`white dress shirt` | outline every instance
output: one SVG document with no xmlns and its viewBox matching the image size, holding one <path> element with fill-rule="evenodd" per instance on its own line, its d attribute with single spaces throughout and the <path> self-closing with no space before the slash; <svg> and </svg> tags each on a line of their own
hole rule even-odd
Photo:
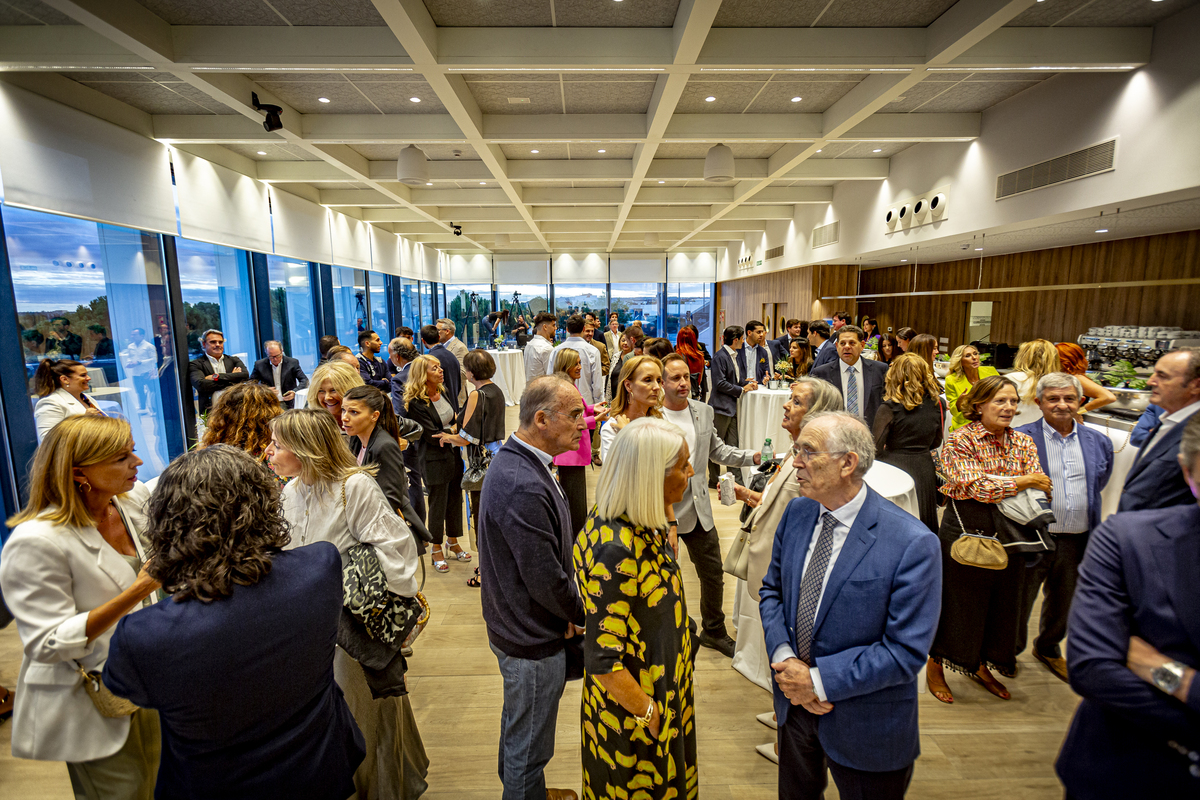
<svg viewBox="0 0 1200 800">
<path fill-rule="evenodd" d="M 801 581 L 813 554 L 823 526 L 823 517 L 825 512 L 831 513 L 836 521 L 834 528 L 831 555 L 823 577 L 821 592 L 817 604 L 818 614 L 825 590 L 837 560 L 867 496 L 867 487 L 865 482 L 853 499 L 836 510 L 831 510 L 822 506 L 822 513 L 818 515 L 814 530 L 809 543 L 801 572 Z M 814 692 L 821 701 L 828 701 L 817 667 L 813 666 L 810 671 Z M 797 657 L 791 645 L 786 643 L 779 646 L 773 655 L 773 663 L 781 663 L 788 658 Z"/>
<path fill-rule="evenodd" d="M 840 366 L 843 394 L 847 405 L 846 411 L 859 417 L 863 417 L 864 381 L 864 371 L 861 357 L 852 365 L 847 365 L 839 356 L 838 362 Z M 852 367 L 854 371 L 857 388 L 857 408 L 849 408 L 849 397 L 848 392 L 849 374 Z"/>
<path fill-rule="evenodd" d="M 128 374 L 132 376 L 142 376 L 152 374 L 157 368 L 157 351 L 153 343 L 146 340 L 136 343 L 131 341 L 122 353 L 124 365 Z"/>
<path fill-rule="evenodd" d="M 664 419 L 680 428 L 684 436 L 688 449 L 689 457 L 696 452 L 696 431 L 690 407 L 685 406 L 684 410 L 676 411 L 669 408 L 664 405 L 661 409 Z M 674 506 L 680 532 L 686 533 L 692 530 L 695 526 L 697 518 L 690 491 L 685 491 L 682 501 Z"/>
<path fill-rule="evenodd" d="M 524 350 L 524 359 L 526 384 L 536 377 L 547 374 L 547 364 L 552 362 L 554 344 L 549 340 L 539 334 L 535 334 L 530 339 Z"/>
<path fill-rule="evenodd" d="M 587 405 L 594 405 L 603 401 L 605 384 L 599 351 L 582 337 L 571 335 L 557 348 L 552 348 L 552 354 L 546 364 L 545 375 L 553 374 L 557 352 L 563 348 L 570 348 L 579 353 L 581 364 L 580 378 L 574 382 Z"/>
<path fill-rule="evenodd" d="M 1184 422 L 1200 409 L 1200 401 L 1187 406 L 1171 414 L 1162 416 L 1158 430 L 1142 451 L 1143 455 L 1149 453 L 1160 440 L 1164 436 L 1179 423 Z"/>
<path fill-rule="evenodd" d="M 1069 534 L 1082 533 L 1088 531 L 1088 491 L 1083 453 L 1077 423 L 1072 422 L 1072 430 L 1065 438 L 1043 419 L 1042 424 L 1048 471 L 1053 487 L 1050 499 L 1056 521 L 1048 526 L 1051 533 Z"/>
<path fill-rule="evenodd" d="M 273 383 L 277 396 L 282 397 L 283 392 L 281 382 L 282 360 L 279 365 L 271 364 L 273 379 Z"/>
</svg>

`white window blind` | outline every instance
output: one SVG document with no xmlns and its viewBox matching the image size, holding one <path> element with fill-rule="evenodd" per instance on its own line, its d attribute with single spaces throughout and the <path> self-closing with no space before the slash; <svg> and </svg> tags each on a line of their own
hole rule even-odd
<svg viewBox="0 0 1200 800">
<path fill-rule="evenodd" d="M 275 248 L 276 254 L 298 259 L 328 264 L 332 262 L 332 251 L 330 239 L 330 228 L 327 209 L 317 204 L 277 188 L 271 188 L 271 194 Z"/>
<path fill-rule="evenodd" d="M 492 262 L 490 256 L 482 254 L 471 256 L 451 255 L 446 259 L 441 280 L 446 283 L 484 283 L 489 284 L 493 283 Z"/>
<path fill-rule="evenodd" d="M 608 257 L 603 254 L 592 253 L 584 255 L 561 254 L 555 257 L 553 267 L 553 282 L 558 283 L 607 283 L 609 278 L 609 268 Z"/>
<path fill-rule="evenodd" d="M 610 258 L 610 283 L 655 283 L 666 282 L 666 260 L 664 255 L 629 258 Z"/>
<path fill-rule="evenodd" d="M 399 237 L 388 231 L 383 230 L 376 226 L 369 226 L 371 240 L 372 266 L 373 271 L 396 275 L 401 275 L 401 268 L 399 242 Z"/>
<path fill-rule="evenodd" d="M 332 264 L 339 266 L 366 269 L 371 268 L 371 246 L 369 225 L 339 212 L 334 211 L 329 214 L 330 235 L 332 246 Z"/>
<path fill-rule="evenodd" d="M 667 269 L 667 279 L 671 282 L 712 282 L 716 280 L 716 260 L 715 253 L 701 252 L 703 253 L 678 253 L 670 257 Z"/>
<path fill-rule="evenodd" d="M 496 284 L 548 284 L 550 262 L 548 257 L 535 257 L 493 256 L 493 263 L 494 276 Z"/>
</svg>

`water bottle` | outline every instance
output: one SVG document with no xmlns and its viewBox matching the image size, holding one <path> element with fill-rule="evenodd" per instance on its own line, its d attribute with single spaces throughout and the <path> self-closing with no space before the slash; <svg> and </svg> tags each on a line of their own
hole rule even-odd
<svg viewBox="0 0 1200 800">
<path fill-rule="evenodd" d="M 771 439 L 767 438 L 764 443 L 761 453 L 761 462 L 764 464 L 774 459 L 774 452 Z"/>
</svg>

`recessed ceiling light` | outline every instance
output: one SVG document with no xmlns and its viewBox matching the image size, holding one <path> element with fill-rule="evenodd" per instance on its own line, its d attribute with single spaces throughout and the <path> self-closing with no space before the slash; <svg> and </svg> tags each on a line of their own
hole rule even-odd
<svg viewBox="0 0 1200 800">
<path fill-rule="evenodd" d="M 540 151 L 537 149 L 532 149 L 530 152 L 533 154 L 538 154 Z"/>
<path fill-rule="evenodd" d="M 871 152 L 877 153 L 881 152 L 881 148 L 879 149 L 875 149 Z"/>
<path fill-rule="evenodd" d="M 663 180 L 659 180 L 658 182 L 659 184 L 663 184 L 666 182 Z"/>
<path fill-rule="evenodd" d="M 416 103 L 420 103 L 421 102 L 421 98 L 417 97 L 410 97 L 410 102 Z"/>
<path fill-rule="evenodd" d="M 432 182 L 428 182 L 424 185 L 431 186 L 434 184 Z"/>
<path fill-rule="evenodd" d="M 815 152 L 817 153 L 821 153 L 822 151 L 823 150 L 819 149 Z"/>
<path fill-rule="evenodd" d="M 597 152 L 602 154 L 606 152 L 606 150 L 604 149 L 598 149 L 598 151 Z"/>
<path fill-rule="evenodd" d="M 482 185 L 486 185 L 486 181 L 480 181 L 479 184 Z"/>
<path fill-rule="evenodd" d="M 795 103 L 797 102 L 801 102 L 802 98 L 798 96 L 791 98 L 791 102 Z"/>
<path fill-rule="evenodd" d="M 326 104 L 331 102 L 329 98 L 324 97 L 320 97 L 319 96 L 318 101 L 322 103 L 326 103 Z"/>
<path fill-rule="evenodd" d="M 982 247 L 978 247 L 974 249 L 977 251 L 982 251 L 983 249 Z"/>
<path fill-rule="evenodd" d="M 1100 229 L 1097 229 L 1095 232 L 1098 234 L 1103 233 L 1107 233 L 1109 229 L 1105 229 L 1104 228 Z M 1151 0 L 1156 2 L 1159 0 Z"/>
<path fill-rule="evenodd" d="M 268 154 L 264 151 L 257 151 L 257 154 L 260 155 L 265 155 Z"/>
<path fill-rule="evenodd" d="M 716 98 L 715 96 L 709 96 L 705 98 L 706 103 L 707 102 L 713 102 L 717 99 Z"/>
<path fill-rule="evenodd" d="M 901 259 L 901 262 L 906 262 L 909 260 L 905 259 Z"/>
</svg>

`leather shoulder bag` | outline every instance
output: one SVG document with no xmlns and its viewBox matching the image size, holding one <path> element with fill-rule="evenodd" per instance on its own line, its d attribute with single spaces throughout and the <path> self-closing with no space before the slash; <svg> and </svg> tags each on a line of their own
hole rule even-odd
<svg viewBox="0 0 1200 800">
<path fill-rule="evenodd" d="M 461 481 L 461 486 L 464 491 L 472 492 L 481 490 L 493 454 L 480 442 L 479 444 L 470 444 L 466 447 L 468 462 Z M 481 398 L 477 406 L 480 413 L 480 437 L 481 441 L 485 434 L 487 396 L 481 391 L 477 391 Z"/>
<path fill-rule="evenodd" d="M 993 570 L 1002 570 L 1008 566 L 1008 555 L 1004 547 L 997 537 L 976 529 L 969 531 L 964 526 L 955 501 L 951 498 L 950 503 L 960 526 L 961 533 L 959 538 L 951 545 L 950 554 L 955 561 L 963 565 Z"/>
</svg>

